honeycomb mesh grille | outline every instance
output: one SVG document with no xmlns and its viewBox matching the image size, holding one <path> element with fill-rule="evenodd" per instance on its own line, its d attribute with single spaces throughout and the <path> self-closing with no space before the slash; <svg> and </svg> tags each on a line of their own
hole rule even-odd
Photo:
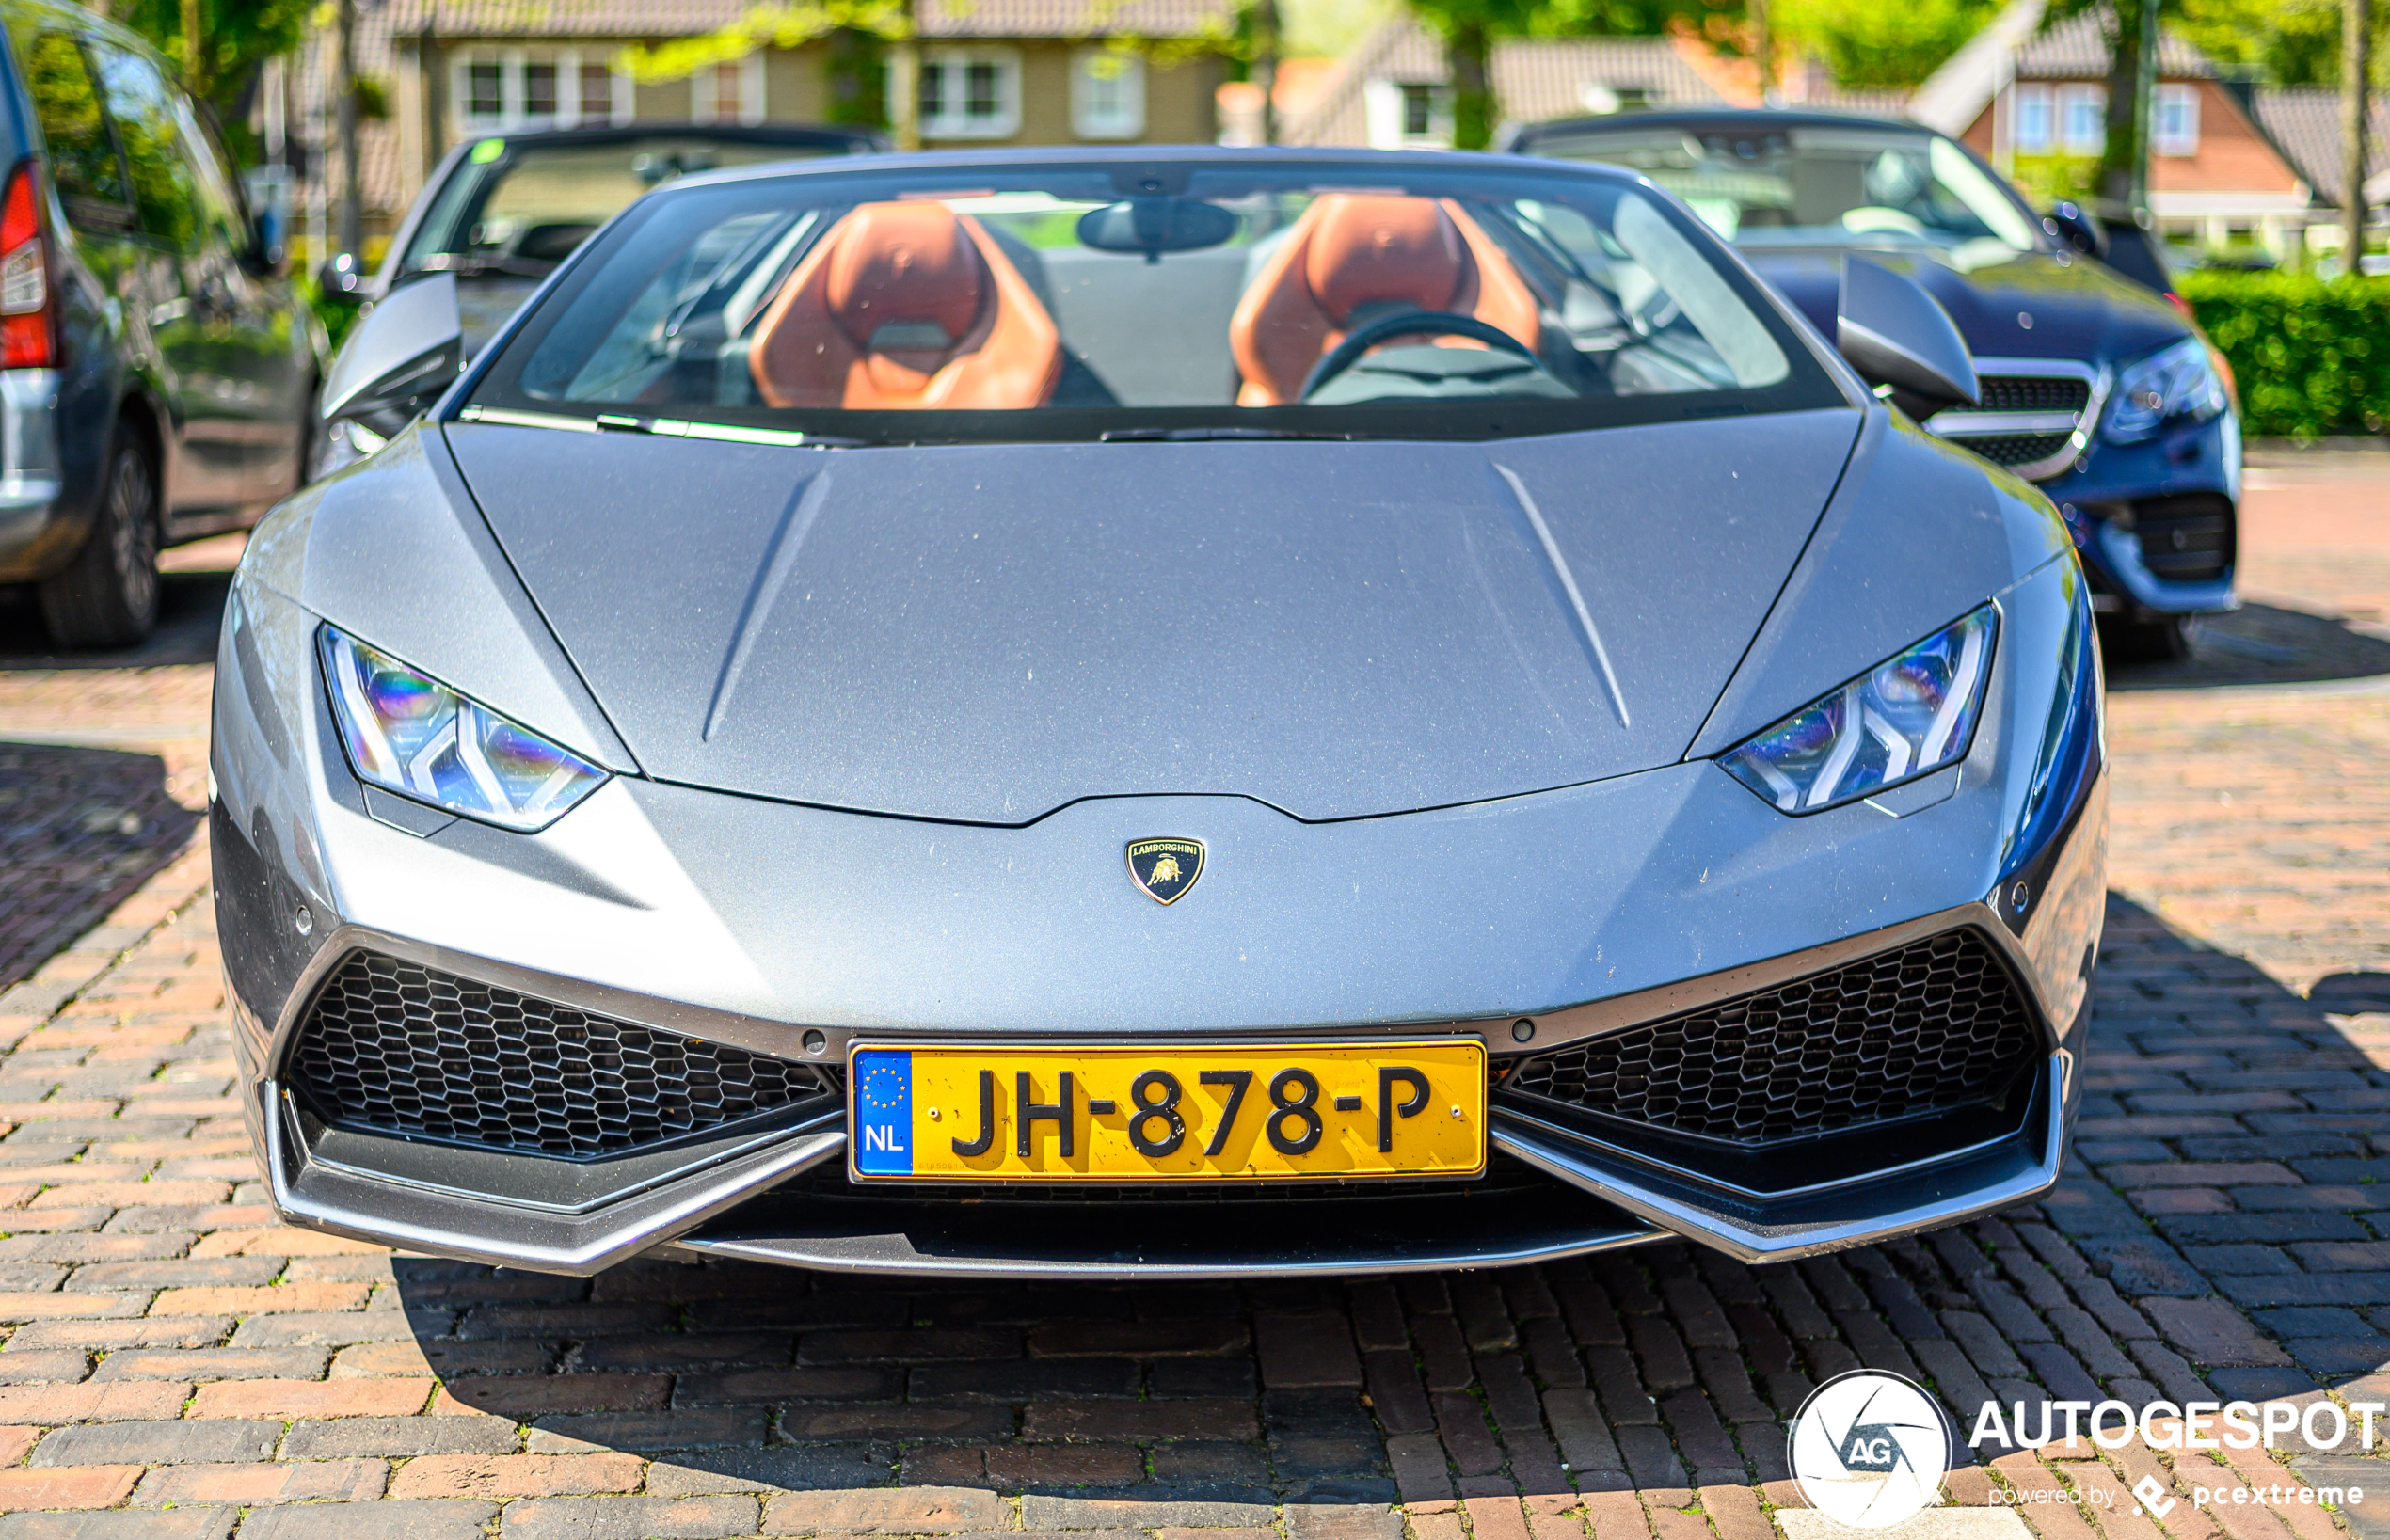
<svg viewBox="0 0 2390 1540">
<path fill-rule="evenodd" d="M 1838 969 L 1673 1020 L 1630 1029 L 1522 1063 L 1503 1087 L 1654 1127 L 1751 1146 L 1824 1134 L 1976 1102 L 1996 1094 L 2039 1056 L 2039 1040 L 2023 997 L 1986 943 L 1972 931 L 1955 931 L 1918 942 Z"/>
<path fill-rule="evenodd" d="M 1980 410 L 2004 412 L 2044 412 L 2063 411 L 2079 415 L 2088 405 L 2091 389 L 2089 383 L 2079 378 L 1984 375 L 1979 377 Z"/>
<path fill-rule="evenodd" d="M 2005 467 L 2027 465 L 2045 460 L 2067 449 L 2071 442 L 2071 433 L 2018 434 L 1980 437 L 1952 437 L 1952 442 L 1996 464 Z"/>
<path fill-rule="evenodd" d="M 294 1063 L 295 1077 L 331 1119 L 343 1124 L 561 1156 L 593 1157 L 708 1129 L 824 1092 L 830 1084 L 810 1067 L 615 1020 L 380 956 L 358 954 L 347 959 L 320 994 L 302 1032 Z"/>
</svg>

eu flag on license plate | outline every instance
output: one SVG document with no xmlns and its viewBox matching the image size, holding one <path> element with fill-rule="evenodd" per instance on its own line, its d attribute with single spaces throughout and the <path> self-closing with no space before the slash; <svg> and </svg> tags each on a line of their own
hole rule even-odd
<svg viewBox="0 0 2390 1540">
<path fill-rule="evenodd" d="M 868 1050 L 856 1053 L 852 1068 L 854 1083 L 851 1125 L 855 1143 L 855 1170 L 868 1175 L 910 1175 L 913 1169 L 911 1094 L 912 1056 L 910 1051 Z"/>
</svg>

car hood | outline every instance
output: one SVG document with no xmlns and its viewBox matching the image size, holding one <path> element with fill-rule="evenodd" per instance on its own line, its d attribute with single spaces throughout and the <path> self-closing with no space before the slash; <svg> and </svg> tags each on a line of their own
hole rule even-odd
<svg viewBox="0 0 2390 1540">
<path fill-rule="evenodd" d="M 643 770 L 660 780 L 828 806 L 969 822 L 1020 824 L 1080 798 L 1187 793 L 1251 796 L 1307 820 L 1361 817 L 1519 795 L 1680 761 L 1798 559 L 1850 455 L 1861 414 L 1848 409 L 1490 443 L 1132 443 L 806 450 L 480 424 L 447 428 L 458 467 L 506 555 Z"/>
<path fill-rule="evenodd" d="M 2086 259 L 2059 260 L 2047 254 L 2022 255 L 1964 272 L 1931 257 L 1908 251 L 1849 247 L 1916 280 L 1941 303 L 1977 357 L 2054 358 L 2112 363 L 2138 356 L 2191 334 L 2186 320 L 2160 297 Z M 1843 247 L 1748 247 L 1744 258 L 1829 339 L 1834 338 Z"/>
</svg>

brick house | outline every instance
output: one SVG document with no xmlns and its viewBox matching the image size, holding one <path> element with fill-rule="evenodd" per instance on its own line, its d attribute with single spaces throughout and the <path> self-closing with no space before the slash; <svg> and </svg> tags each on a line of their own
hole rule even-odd
<svg viewBox="0 0 2390 1540">
<path fill-rule="evenodd" d="M 1918 89 L 1908 108 L 1919 120 L 1960 137 L 2027 188 L 2046 194 L 2087 174 L 2104 144 L 2109 49 L 2100 14 L 2086 12 L 2042 28 L 2043 0 L 2016 0 Z M 2171 238 L 2217 246 L 2246 238 L 2279 252 L 2310 220 L 2315 190 L 2306 176 L 2265 129 L 2247 83 L 2224 80 L 2208 57 L 2172 32 L 2162 35 L 2152 138 L 2150 206 L 2159 230 Z"/>
<path fill-rule="evenodd" d="M 596 124 L 824 121 L 833 116 L 829 43 L 763 47 L 680 80 L 637 81 L 616 63 L 625 47 L 711 33 L 748 15 L 746 0 L 390 0 L 372 14 L 373 42 L 388 52 L 391 119 L 377 136 L 387 138 L 388 184 L 370 190 L 369 203 L 402 212 L 446 149 L 467 136 Z M 1164 52 L 1107 47 L 1107 39 L 1198 42 L 1229 24 L 1226 4 L 1211 0 L 918 0 L 922 42 L 921 129 L 928 148 L 1087 143 L 1210 143 L 1219 135 L 1214 91 L 1225 75 L 1220 58 L 1197 47 Z M 370 146 L 361 158 L 371 172 L 378 156 Z"/>
</svg>

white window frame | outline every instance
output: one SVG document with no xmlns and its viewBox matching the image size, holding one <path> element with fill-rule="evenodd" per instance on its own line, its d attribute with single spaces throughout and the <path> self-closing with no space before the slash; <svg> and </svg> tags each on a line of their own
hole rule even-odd
<svg viewBox="0 0 2390 1540">
<path fill-rule="evenodd" d="M 2196 156 L 2200 142 L 2200 101 L 2198 87 L 2189 84 L 2160 84 L 2157 89 L 2152 129 L 2152 149 L 2158 154 L 2175 157 Z M 2170 110 L 2178 119 L 2170 130 L 2169 123 Z"/>
<path fill-rule="evenodd" d="M 2046 85 L 2019 83 L 2014 88 L 2012 99 L 2011 147 L 2017 153 L 2047 153 L 2054 148 L 2058 140 L 2055 104 L 2050 87 Z M 2038 117 L 2038 133 L 2030 132 L 2028 127 Z"/>
<path fill-rule="evenodd" d="M 2104 87 L 2094 85 L 2066 85 L 2058 89 L 2058 143 L 2069 154 L 2098 154 L 2104 147 L 2105 134 L 2106 91 Z M 2093 133 L 2079 135 L 2075 131 L 2079 107 L 2084 109 L 2087 115 L 2083 120 L 2093 125 Z"/>
<path fill-rule="evenodd" d="M 958 110 L 948 110 L 942 93 L 940 113 L 920 115 L 918 129 L 924 138 L 949 139 L 995 139 L 1012 137 L 1019 132 L 1021 120 L 1021 59 L 1017 49 L 985 47 L 933 47 L 923 50 L 921 63 L 955 72 L 948 79 L 956 79 L 973 64 L 991 64 L 996 67 L 997 111 L 991 119 L 972 119 Z M 892 89 L 895 71 L 888 71 Z"/>
<path fill-rule="evenodd" d="M 1375 78 L 1364 84 L 1363 100 L 1368 146 L 1377 149 L 1449 149 L 1454 130 L 1450 87 L 1439 84 Z M 1429 103 L 1429 131 L 1423 135 L 1406 132 L 1406 93 L 1414 89 L 1427 90 Z"/>
<path fill-rule="evenodd" d="M 1147 119 L 1145 59 L 1133 51 L 1090 46 L 1074 52 L 1071 63 L 1070 92 L 1073 133 L 1078 138 L 1091 140 L 1136 140 L 1145 134 Z M 1117 100 L 1107 104 L 1099 98 L 1107 86 L 1117 87 Z M 1116 71 L 1107 80 L 1100 71 Z"/>
<path fill-rule="evenodd" d="M 751 127 L 762 123 L 767 118 L 766 87 L 763 52 L 757 49 L 736 61 L 739 100 L 734 113 L 725 118 L 721 112 L 718 88 L 719 66 L 709 66 L 691 75 L 692 120 L 702 125 L 736 123 Z"/>
<path fill-rule="evenodd" d="M 631 114 L 630 80 L 603 55 L 590 56 L 578 49 L 486 48 L 462 49 L 450 59 L 450 99 L 459 137 L 629 120 Z M 611 80 L 612 112 L 604 119 L 587 117 L 582 111 L 580 78 L 583 63 L 605 66 Z M 525 70 L 532 63 L 554 66 L 557 79 L 556 110 L 551 114 L 534 116 L 526 110 Z M 470 73 L 475 64 L 498 66 L 502 106 L 496 116 L 470 112 Z"/>
</svg>

